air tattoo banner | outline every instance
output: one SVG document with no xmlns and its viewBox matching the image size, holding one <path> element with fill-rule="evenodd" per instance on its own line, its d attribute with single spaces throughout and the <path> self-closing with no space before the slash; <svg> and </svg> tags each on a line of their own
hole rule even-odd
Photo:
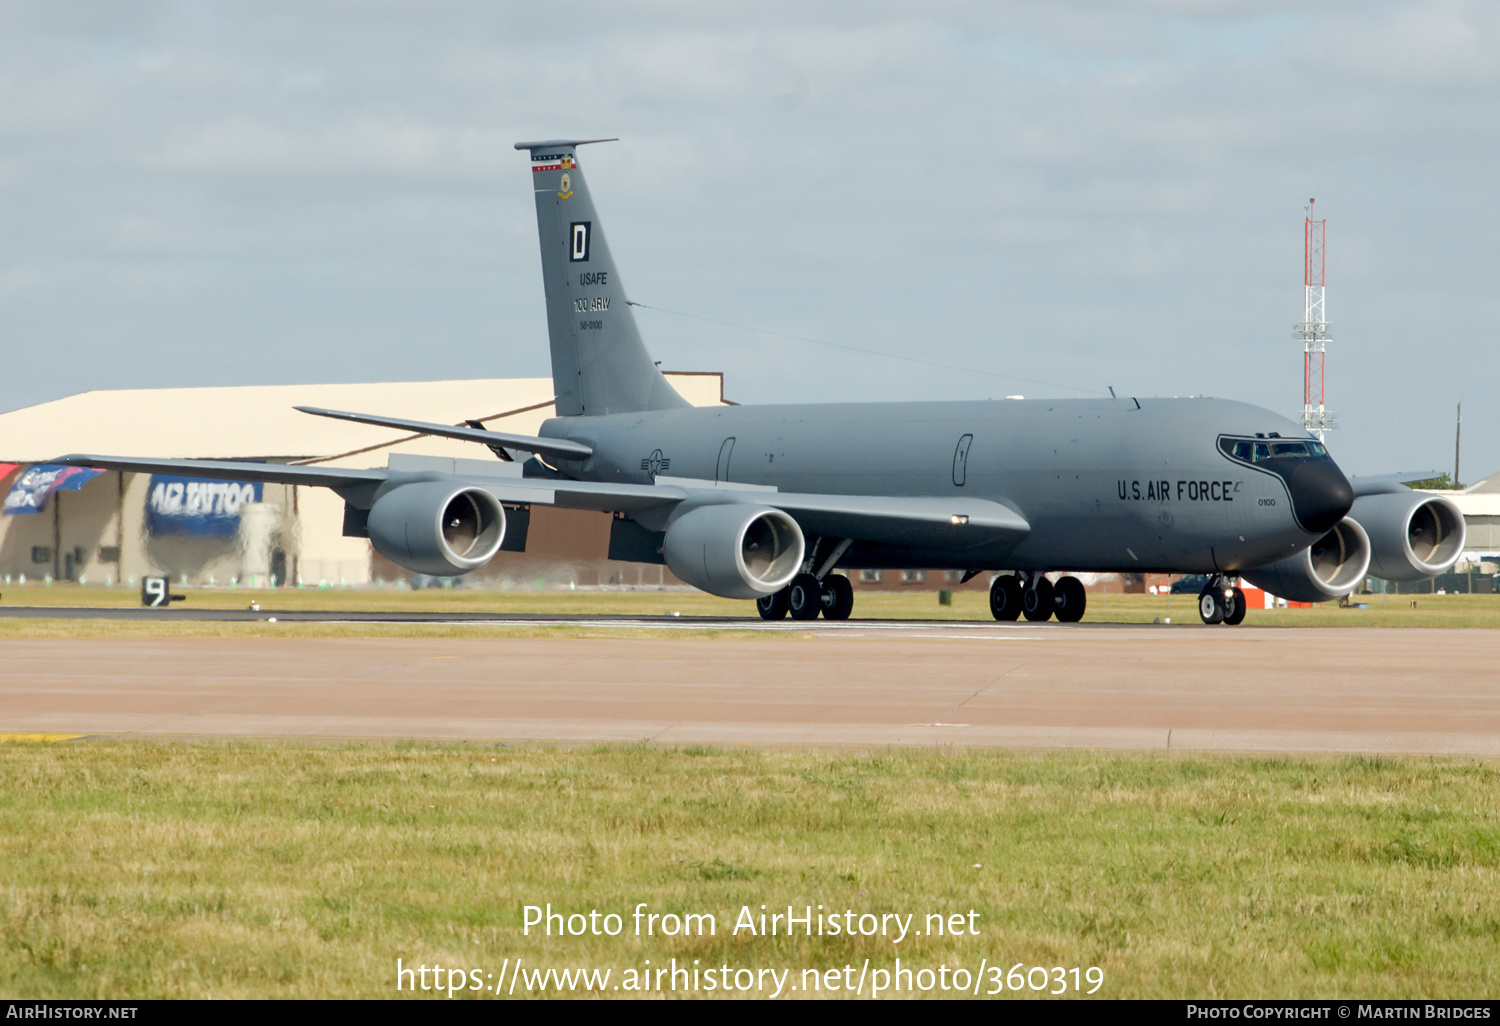
<svg viewBox="0 0 1500 1026">
<path fill-rule="evenodd" d="M 231 539 L 238 532 L 242 506 L 262 501 L 262 485 L 258 483 L 189 478 L 167 475 L 152 475 L 146 502 L 145 519 L 148 533 L 153 536 L 186 534 Z"/>
<path fill-rule="evenodd" d="M 34 465 L 22 474 L 6 496 L 3 505 L 3 514 L 7 515 L 36 513 L 44 509 L 48 498 L 55 492 L 66 490 L 79 490 L 87 481 L 104 472 L 99 469 L 72 466 L 50 465 Z"/>
</svg>

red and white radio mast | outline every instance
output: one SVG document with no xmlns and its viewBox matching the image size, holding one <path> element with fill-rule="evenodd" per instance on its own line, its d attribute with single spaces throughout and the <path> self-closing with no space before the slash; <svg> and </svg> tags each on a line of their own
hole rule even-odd
<svg viewBox="0 0 1500 1026">
<path fill-rule="evenodd" d="M 1304 274 L 1305 292 L 1304 320 L 1294 326 L 1294 337 L 1302 340 L 1304 347 L 1304 406 L 1302 420 L 1304 427 L 1321 441 L 1325 440 L 1326 431 L 1335 427 L 1334 417 L 1325 407 L 1325 361 L 1328 326 L 1325 308 L 1325 238 L 1326 220 L 1313 220 L 1314 199 L 1309 199 L 1306 209 Z"/>
</svg>

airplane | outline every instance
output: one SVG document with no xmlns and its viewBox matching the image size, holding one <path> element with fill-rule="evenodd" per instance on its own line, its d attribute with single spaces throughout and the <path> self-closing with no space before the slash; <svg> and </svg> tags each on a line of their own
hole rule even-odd
<svg viewBox="0 0 1500 1026">
<path fill-rule="evenodd" d="M 609 558 L 663 564 L 684 582 L 718 596 L 755 601 L 764 619 L 848 619 L 855 597 L 846 570 L 922 567 L 993 574 L 989 609 L 996 620 L 1078 622 L 1088 598 L 1077 572 L 1206 574 L 1198 605 L 1203 623 L 1239 624 L 1247 613 L 1238 577 L 1288 600 L 1323 601 L 1348 595 L 1371 572 L 1396 582 L 1432 577 L 1452 567 L 1464 547 L 1464 519 L 1449 499 L 1408 489 L 1394 476 L 1349 480 L 1319 440 L 1279 414 L 1244 403 L 1210 398 L 1026 399 L 693 407 L 672 388 L 645 347 L 578 159 L 578 148 L 605 139 L 559 139 L 515 144 L 530 155 L 557 412 L 532 436 L 311 407 L 302 412 L 487 445 L 498 460 L 434 461 L 392 456 L 386 468 L 354 469 L 216 461 L 71 455 L 52 462 L 109 469 L 330 487 L 345 500 L 344 534 L 367 537 L 379 554 L 416 573 L 459 576 L 518 546 L 506 526 L 535 505 L 612 512 Z"/>
</svg>

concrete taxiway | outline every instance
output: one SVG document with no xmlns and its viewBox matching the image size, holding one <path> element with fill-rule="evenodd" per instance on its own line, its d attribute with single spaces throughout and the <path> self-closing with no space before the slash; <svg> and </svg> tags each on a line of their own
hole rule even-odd
<svg viewBox="0 0 1500 1026">
<path fill-rule="evenodd" d="M 463 621 L 669 628 L 725 627 L 799 631 L 796 638 L 686 637 L 300 639 L 276 637 L 274 623 L 261 638 L 16 640 L 0 643 L 0 732 L 101 735 L 596 741 L 735 744 L 934 745 L 1206 751 L 1390 752 L 1500 757 L 1500 632 L 1485 630 L 1250 628 L 867 622 L 765 625 L 755 619 L 469 617 Z M 328 621 L 411 620 L 399 614 L 317 614 L 307 618 Z"/>
</svg>

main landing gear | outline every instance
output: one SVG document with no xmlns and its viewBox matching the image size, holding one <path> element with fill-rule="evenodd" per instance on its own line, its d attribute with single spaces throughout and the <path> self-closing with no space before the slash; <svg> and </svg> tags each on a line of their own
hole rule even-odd
<svg viewBox="0 0 1500 1026">
<path fill-rule="evenodd" d="M 801 573 L 796 576 L 786 588 L 757 600 L 757 610 L 763 620 L 779 620 L 790 614 L 794 620 L 815 620 L 820 614 L 827 620 L 846 620 L 851 615 L 854 597 L 852 585 L 846 576 L 830 573 L 821 583 L 812 573 Z"/>
<path fill-rule="evenodd" d="M 1229 585 L 1228 579 L 1221 575 L 1211 577 L 1208 586 L 1199 594 L 1198 603 L 1200 617 L 1205 624 L 1211 625 L 1221 623 L 1232 626 L 1240 624 L 1244 620 L 1247 610 L 1246 599 L 1242 590 Z"/>
<path fill-rule="evenodd" d="M 833 539 L 818 538 L 814 543 L 804 566 L 804 572 L 797 574 L 786 587 L 757 601 L 757 610 L 763 620 L 778 620 L 790 614 L 793 619 L 806 621 L 816 619 L 820 614 L 827 620 L 846 620 L 851 615 L 854 597 L 852 585 L 847 577 L 831 571 L 853 542 L 847 538 L 834 545 L 820 561 L 818 551 Z"/>
<path fill-rule="evenodd" d="M 1030 572 L 1017 575 L 1001 575 L 992 582 L 990 593 L 990 610 L 996 620 L 1015 621 L 1023 614 L 1028 621 L 1043 622 L 1055 616 L 1061 622 L 1077 622 L 1082 619 L 1086 608 L 1086 590 L 1077 577 L 1063 576 L 1054 585 L 1042 573 Z"/>
</svg>

